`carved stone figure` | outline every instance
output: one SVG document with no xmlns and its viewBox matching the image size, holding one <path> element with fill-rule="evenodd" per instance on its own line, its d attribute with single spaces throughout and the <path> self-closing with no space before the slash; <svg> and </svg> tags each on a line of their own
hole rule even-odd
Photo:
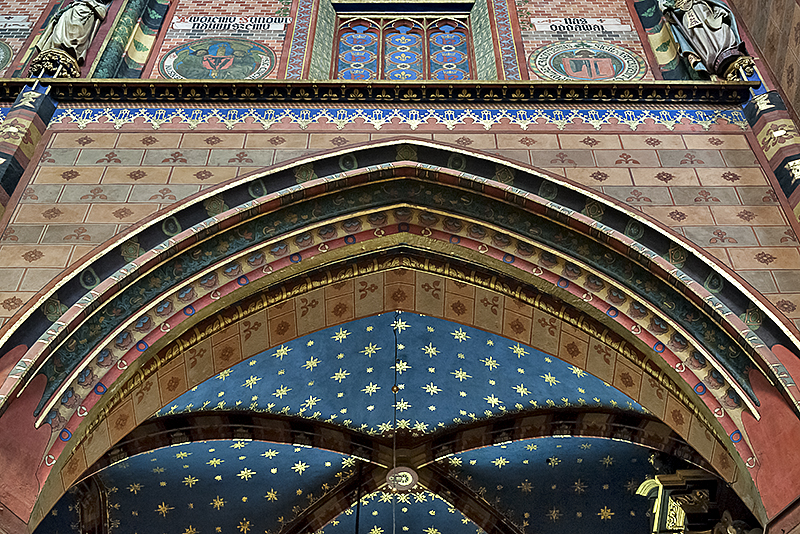
<svg viewBox="0 0 800 534">
<path fill-rule="evenodd" d="M 32 64 L 30 71 L 32 75 L 37 75 L 44 70 L 44 74 L 57 75 L 52 70 L 60 66 L 64 76 L 75 77 L 80 75 L 79 66 L 83 64 L 92 41 L 96 35 L 100 25 L 107 15 L 110 2 L 104 3 L 97 0 L 74 0 L 55 15 L 50 21 L 36 45 L 39 55 Z"/>
<path fill-rule="evenodd" d="M 670 23 L 673 34 L 682 52 L 696 71 L 725 77 L 730 71 L 733 64 L 739 59 L 747 55 L 744 44 L 739 34 L 735 19 L 729 7 L 720 0 L 659 0 L 665 19 Z"/>
</svg>

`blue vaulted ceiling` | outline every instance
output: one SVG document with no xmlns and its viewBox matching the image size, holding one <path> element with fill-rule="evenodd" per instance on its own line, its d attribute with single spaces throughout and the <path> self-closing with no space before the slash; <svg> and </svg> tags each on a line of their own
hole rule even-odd
<svg viewBox="0 0 800 534">
<path fill-rule="evenodd" d="M 371 434 L 378 434 L 391 429 L 394 413 L 393 387 L 396 369 L 399 389 L 397 396 L 398 427 L 425 433 L 486 417 L 525 409 L 589 405 L 642 411 L 641 407 L 625 395 L 593 376 L 556 358 L 500 336 L 440 319 L 410 313 L 374 315 L 342 326 L 325 329 L 273 348 L 236 365 L 179 397 L 156 415 L 209 410 L 251 410 L 302 416 L 344 425 Z M 395 344 L 398 362 L 395 366 Z"/>
<path fill-rule="evenodd" d="M 408 313 L 372 316 L 311 334 L 259 353 L 197 386 L 160 411 L 156 417 L 183 412 L 247 411 L 298 416 L 342 425 L 372 435 L 390 432 L 396 405 L 392 389 L 397 379 L 397 426 L 425 434 L 509 412 L 585 405 L 643 412 L 640 406 L 614 388 L 563 361 L 497 335 L 439 319 Z M 132 456 L 100 471 L 92 478 L 107 496 L 105 507 L 114 534 L 278 533 L 319 499 L 340 499 L 335 489 L 355 475 L 356 460 L 344 454 L 297 445 L 245 440 L 222 440 L 185 443 Z M 647 527 L 648 500 L 634 495 L 637 485 L 654 474 L 650 449 L 631 443 L 584 437 L 544 437 L 462 452 L 438 462 L 438 469 L 496 509 L 498 514 L 522 532 L 559 533 L 567 523 L 597 533 L 643 532 Z M 369 493 L 361 498 L 359 534 L 467 534 L 484 532 L 452 503 L 422 487 L 410 494 Z M 67 493 L 37 529 L 37 533 L 71 534 L 78 525 L 79 493 Z M 347 501 L 342 512 L 321 530 L 326 534 L 355 533 L 355 508 Z"/>
<path fill-rule="evenodd" d="M 229 440 L 190 443 L 156 450 L 128 458 L 95 475 L 107 495 L 107 511 L 115 534 L 136 534 L 275 533 L 354 472 L 355 459 L 340 454 L 322 450 L 266 442 Z M 648 527 L 647 514 L 650 505 L 647 499 L 634 494 L 639 484 L 656 472 L 649 461 L 652 451 L 637 445 L 597 438 L 551 437 L 521 441 L 464 452 L 444 460 L 452 474 L 525 532 L 560 534 L 566 523 L 594 533 L 645 532 Z M 469 534 L 481 530 L 450 503 L 422 488 L 412 494 L 371 493 L 362 497 L 359 534 L 385 534 L 396 533 L 423 534 Z M 77 496 L 68 492 L 37 530 L 41 534 L 65 534 L 74 532 L 70 525 L 76 522 Z M 355 532 L 355 504 L 324 527 L 323 534 L 349 534 Z"/>
</svg>

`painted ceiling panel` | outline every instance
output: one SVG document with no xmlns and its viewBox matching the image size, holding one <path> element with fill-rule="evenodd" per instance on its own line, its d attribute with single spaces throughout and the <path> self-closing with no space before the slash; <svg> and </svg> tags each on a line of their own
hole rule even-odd
<svg viewBox="0 0 800 534">
<path fill-rule="evenodd" d="M 482 532 L 474 523 L 440 497 L 428 491 L 422 491 L 414 493 L 395 494 L 378 491 L 362 498 L 358 533 L 364 534 L 448 534 Z M 351 534 L 355 532 L 356 504 L 328 524 L 319 534 Z"/>
<path fill-rule="evenodd" d="M 564 524 L 592 533 L 649 532 L 649 523 L 646 514 L 650 505 L 647 499 L 634 494 L 640 483 L 657 474 L 649 459 L 654 451 L 634 444 L 596 438 L 552 437 L 527 440 L 469 451 L 450 458 L 451 473 L 525 530 L 543 534 L 563 532 Z"/>
<path fill-rule="evenodd" d="M 163 448 L 126 459 L 102 471 L 98 477 L 108 494 L 108 512 L 114 524 L 113 534 L 177 533 L 250 532 L 275 532 L 323 494 L 329 491 L 351 471 L 352 459 L 333 452 L 290 445 L 250 441 L 208 441 Z M 74 506 L 75 495 L 66 494 L 57 507 L 59 517 L 65 515 L 61 508 Z M 50 533 L 48 523 L 43 522 L 37 532 Z"/>
<path fill-rule="evenodd" d="M 80 530 L 80 512 L 74 493 L 74 489 L 70 489 L 68 493 L 63 496 L 38 526 L 35 532 L 38 534 L 74 534 Z"/>
<path fill-rule="evenodd" d="M 558 359 L 500 336 L 440 319 L 409 313 L 379 315 L 353 321 L 343 326 L 324 329 L 263 352 L 223 372 L 181 396 L 156 415 L 207 410 L 252 410 L 302 416 L 340 424 L 372 434 L 386 432 L 392 428 L 395 402 L 392 391 L 396 376 L 399 389 L 396 402 L 398 426 L 424 433 L 466 422 L 522 409 L 588 405 L 643 411 L 641 407 L 627 396 L 593 376 Z"/>
</svg>

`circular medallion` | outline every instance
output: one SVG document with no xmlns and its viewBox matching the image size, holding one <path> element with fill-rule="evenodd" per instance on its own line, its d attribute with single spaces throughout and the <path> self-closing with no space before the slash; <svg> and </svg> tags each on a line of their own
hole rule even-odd
<svg viewBox="0 0 800 534">
<path fill-rule="evenodd" d="M 409 491 L 416 486 L 418 480 L 418 476 L 415 471 L 407 467 L 396 467 L 388 472 L 386 479 L 387 484 L 392 491 L 398 492 Z"/>
<path fill-rule="evenodd" d="M 5 69 L 11 63 L 12 57 L 13 52 L 9 45 L 4 42 L 5 41 L 0 40 L 0 70 Z"/>
<path fill-rule="evenodd" d="M 169 51 L 160 62 L 159 71 L 164 78 L 181 79 L 263 79 L 273 70 L 276 62 L 274 52 L 266 46 L 249 40 L 235 39 L 210 38 L 193 41 Z"/>
<path fill-rule="evenodd" d="M 556 80 L 581 80 L 592 81 L 615 80 L 640 80 L 646 72 L 646 64 L 644 59 L 633 51 L 611 43 L 580 40 L 582 41 L 565 41 L 548 44 L 534 51 L 529 58 L 529 68 L 543 79 Z"/>
</svg>

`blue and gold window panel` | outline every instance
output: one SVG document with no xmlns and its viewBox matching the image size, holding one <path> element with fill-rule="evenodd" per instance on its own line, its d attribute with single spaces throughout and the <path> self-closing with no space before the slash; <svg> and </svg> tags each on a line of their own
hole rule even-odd
<svg viewBox="0 0 800 534">
<path fill-rule="evenodd" d="M 396 80 L 463 80 L 473 78 L 473 69 L 467 17 L 443 18 L 423 17 L 377 18 L 355 18 L 340 20 L 337 57 L 334 62 L 335 77 L 340 79 L 357 80 L 381 79 Z"/>
<path fill-rule="evenodd" d="M 384 38 L 385 78 L 395 80 L 414 80 L 425 79 L 424 48 L 424 32 L 421 24 L 409 21 L 402 21 L 392 25 L 384 31 Z"/>
<path fill-rule="evenodd" d="M 367 20 L 357 20 L 345 24 L 340 32 L 338 58 L 338 75 L 339 79 L 358 80 L 378 79 L 379 49 L 379 31 L 377 25 Z"/>
<path fill-rule="evenodd" d="M 430 29 L 429 36 L 430 78 L 437 80 L 462 80 L 471 78 L 471 71 L 469 63 L 469 52 L 466 28 L 460 23 L 448 20 L 437 23 Z"/>
</svg>

